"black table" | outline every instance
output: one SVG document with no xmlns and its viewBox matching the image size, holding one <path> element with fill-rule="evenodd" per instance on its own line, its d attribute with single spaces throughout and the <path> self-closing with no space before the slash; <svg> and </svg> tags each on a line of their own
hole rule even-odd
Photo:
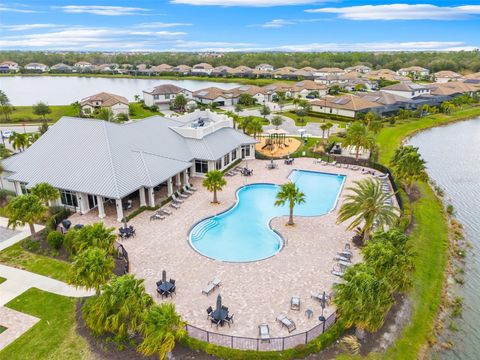
<svg viewBox="0 0 480 360">
<path fill-rule="evenodd" d="M 161 284 L 157 286 L 157 288 L 163 296 L 164 295 L 168 296 L 171 291 L 172 290 L 174 286 L 172 283 L 168 282 L 162 282 Z"/>
<path fill-rule="evenodd" d="M 222 327 L 226 319 L 228 315 L 228 310 L 222 309 L 218 310 L 218 309 L 214 311 L 213 311 L 211 315 L 212 319 L 213 319 L 218 322 Z"/>
</svg>

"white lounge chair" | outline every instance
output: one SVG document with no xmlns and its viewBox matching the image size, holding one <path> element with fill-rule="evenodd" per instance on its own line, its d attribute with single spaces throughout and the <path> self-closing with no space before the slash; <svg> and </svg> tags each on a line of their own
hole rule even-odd
<svg viewBox="0 0 480 360">
<path fill-rule="evenodd" d="M 214 280 L 208 283 L 206 287 L 202 290 L 202 294 L 206 294 L 208 296 L 215 288 L 220 286 L 221 280 L 218 278 L 214 278 Z"/>
<path fill-rule="evenodd" d="M 175 193 L 181 198 L 186 199 L 190 196 L 189 195 L 181 193 L 182 192 L 178 191 Z"/>
<path fill-rule="evenodd" d="M 198 190 L 198 189 L 193 186 L 194 185 L 189 184 L 187 185 L 186 185 L 189 190 L 194 191 L 194 192 Z"/>
<path fill-rule="evenodd" d="M 269 341 L 270 339 L 269 326 L 266 324 L 262 324 L 258 326 L 259 330 L 259 338 L 263 341 Z"/>
<path fill-rule="evenodd" d="M 184 200 L 177 198 L 175 194 L 172 194 L 172 201 L 175 203 L 183 203 L 184 201 Z"/>
<path fill-rule="evenodd" d="M 182 189 L 184 193 L 189 194 L 187 195 L 192 195 L 194 192 L 188 189 L 186 185 L 184 185 Z"/>
<path fill-rule="evenodd" d="M 166 208 L 163 208 L 159 209 L 159 212 L 166 215 L 172 215 L 173 213 L 169 210 Z"/>
<path fill-rule="evenodd" d="M 336 269 L 335 266 L 334 266 L 331 272 L 332 274 L 336 276 L 343 277 L 345 272 L 340 269 Z"/>
<path fill-rule="evenodd" d="M 164 220 L 165 218 L 165 216 L 160 214 L 158 212 L 150 216 L 150 220 L 152 221 L 153 220 Z"/>
<path fill-rule="evenodd" d="M 280 322 L 282 326 L 284 326 L 288 329 L 289 333 L 295 330 L 296 328 L 296 326 L 292 319 L 287 318 L 285 315 L 279 315 L 276 320 Z"/>
<path fill-rule="evenodd" d="M 168 205 L 171 207 L 175 209 L 179 209 L 180 207 L 179 205 L 173 202 L 172 202 Z"/>
<path fill-rule="evenodd" d="M 300 297 L 298 296 L 293 296 L 291 299 L 291 310 L 295 310 L 299 311 L 300 309 Z"/>
</svg>

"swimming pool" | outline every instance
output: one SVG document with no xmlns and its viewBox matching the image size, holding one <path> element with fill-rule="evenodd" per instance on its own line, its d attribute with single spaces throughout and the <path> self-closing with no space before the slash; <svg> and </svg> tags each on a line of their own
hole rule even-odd
<svg viewBox="0 0 480 360">
<path fill-rule="evenodd" d="M 288 203 L 280 207 L 274 206 L 275 198 L 280 186 L 272 184 L 252 184 L 240 188 L 237 192 L 237 202 L 232 208 L 218 215 L 202 220 L 191 229 L 189 236 L 189 240 L 193 248 L 207 257 L 223 261 L 234 262 L 245 262 L 261 260 L 274 255 L 282 249 L 283 242 L 280 236 L 270 228 L 269 223 L 275 217 L 288 215 Z M 306 203 L 294 207 L 294 216 L 318 216 L 330 212 L 335 206 L 345 179 L 345 175 L 339 175 L 299 170 L 293 170 L 289 177 L 305 195 Z"/>
</svg>

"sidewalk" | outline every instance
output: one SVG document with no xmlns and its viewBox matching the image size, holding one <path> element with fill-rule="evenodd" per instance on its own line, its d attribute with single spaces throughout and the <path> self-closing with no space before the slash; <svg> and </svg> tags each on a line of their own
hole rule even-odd
<svg viewBox="0 0 480 360">
<path fill-rule="evenodd" d="M 30 232 L 28 225 L 24 227 L 17 227 L 16 230 L 21 232 L 17 234 L 4 241 L 0 241 L 0 251 L 1 251 L 13 245 L 31 235 Z M 8 219 L 4 217 L 0 217 L 0 227 L 5 228 L 7 228 L 8 220 Z M 42 230 L 44 227 L 43 225 L 39 225 L 35 224 L 35 230 L 38 231 Z"/>
</svg>

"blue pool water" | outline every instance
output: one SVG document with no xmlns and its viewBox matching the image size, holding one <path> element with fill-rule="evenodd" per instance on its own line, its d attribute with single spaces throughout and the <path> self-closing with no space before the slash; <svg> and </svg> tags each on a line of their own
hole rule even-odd
<svg viewBox="0 0 480 360">
<path fill-rule="evenodd" d="M 280 251 L 283 245 L 281 237 L 270 228 L 269 224 L 271 219 L 278 216 L 289 215 L 288 204 L 280 207 L 274 206 L 275 198 L 279 188 L 276 184 L 252 184 L 240 188 L 237 192 L 237 203 L 233 208 L 221 214 L 202 220 L 191 229 L 189 239 L 193 247 L 202 254 L 213 259 L 232 262 L 244 262 L 260 260 L 270 257 Z M 307 216 L 316 216 L 325 214 L 331 211 L 335 206 L 339 193 L 344 182 L 345 176 L 306 171 L 294 170 L 289 177 L 305 195 L 306 203 L 294 207 L 294 215 Z"/>
</svg>

